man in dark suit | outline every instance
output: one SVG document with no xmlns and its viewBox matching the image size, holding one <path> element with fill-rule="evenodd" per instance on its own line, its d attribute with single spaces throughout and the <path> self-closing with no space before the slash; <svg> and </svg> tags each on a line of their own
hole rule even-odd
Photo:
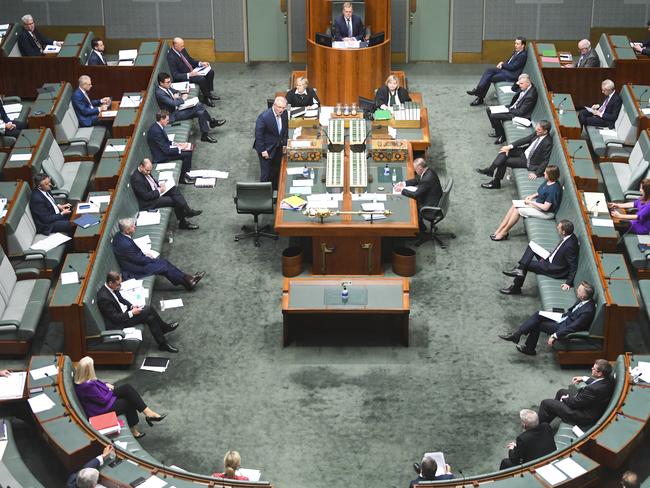
<svg viewBox="0 0 650 488">
<path fill-rule="evenodd" d="M 583 280 L 577 288 L 576 293 L 578 300 L 568 311 L 562 314 L 561 318 L 557 321 L 545 317 L 538 312 L 534 314 L 522 324 L 515 333 L 508 335 L 498 335 L 501 339 L 517 343 L 516 349 L 520 352 L 527 355 L 536 355 L 536 346 L 541 331 L 551 335 L 547 342 L 551 347 L 557 339 L 562 339 L 572 333 L 588 329 L 593 321 L 596 308 L 593 298 L 594 290 L 592 285 Z M 528 335 L 525 346 L 518 345 L 521 335 Z"/>
<path fill-rule="evenodd" d="M 50 177 L 44 173 L 39 173 L 34 178 L 35 187 L 32 191 L 30 199 L 29 206 L 36 228 L 37 233 L 45 235 L 60 232 L 71 236 L 73 232 L 73 225 L 70 221 L 71 207 L 69 203 L 61 204 L 57 204 L 51 193 L 52 185 Z"/>
<path fill-rule="evenodd" d="M 143 323 L 147 324 L 158 346 L 159 350 L 168 352 L 177 353 L 178 349 L 167 341 L 165 334 L 177 330 L 179 322 L 169 323 L 164 322 L 153 307 L 147 306 L 141 307 L 133 305 L 123 297 L 120 291 L 122 282 L 121 273 L 114 271 L 109 271 L 106 278 L 106 283 L 97 291 L 97 305 L 106 323 L 108 329 L 124 329 Z"/>
<path fill-rule="evenodd" d="M 602 82 L 601 86 L 602 92 L 606 97 L 602 104 L 596 104 L 588 108 L 586 107 L 578 112 L 578 117 L 582 126 L 590 126 L 614 128 L 622 106 L 622 99 L 615 91 L 615 85 L 611 80 L 607 79 Z"/>
<path fill-rule="evenodd" d="M 612 375 L 612 367 L 606 359 L 597 359 L 591 369 L 591 377 L 585 376 L 577 376 L 572 379 L 573 386 L 584 382 L 584 386 L 573 391 L 566 389 L 560 389 L 556 394 L 555 399 L 546 399 L 541 402 L 538 412 L 539 421 L 549 423 L 556 417 L 560 417 L 563 422 L 575 424 L 581 426 L 589 426 L 595 423 L 604 413 L 611 398 L 614 388 L 614 381 Z"/>
<path fill-rule="evenodd" d="M 167 190 L 165 182 L 159 183 L 151 174 L 153 166 L 151 161 L 146 158 L 139 164 L 137 169 L 133 172 L 130 180 L 131 186 L 138 201 L 140 210 L 147 210 L 168 207 L 172 207 L 179 222 L 178 227 L 182 229 L 194 230 L 200 227 L 188 219 L 191 217 L 200 215 L 203 211 L 190 208 L 187 202 L 176 185 Z"/>
<path fill-rule="evenodd" d="M 596 67 L 600 67 L 600 60 L 596 51 L 592 49 L 590 41 L 588 39 L 584 39 L 578 42 L 578 48 L 580 55 L 575 63 L 572 63 L 567 65 L 563 65 L 563 67 L 574 68 L 572 67 L 581 68 Z"/>
<path fill-rule="evenodd" d="M 182 285 L 188 290 L 193 290 L 206 272 L 199 272 L 192 275 L 183 272 L 163 258 L 154 258 L 146 254 L 134 243 L 132 238 L 136 229 L 135 221 L 131 217 L 118 220 L 119 232 L 114 235 L 112 243 L 113 251 L 122 271 L 123 279 L 139 279 L 153 275 L 162 275 L 175 285 Z"/>
<path fill-rule="evenodd" d="M 560 236 L 561 240 L 554 250 L 545 258 L 538 256 L 529 244 L 517 266 L 508 271 L 503 271 L 504 275 L 515 278 L 512 286 L 500 290 L 501 294 L 512 295 L 519 295 L 528 271 L 554 278 L 565 278 L 565 282 L 561 286 L 562 290 L 567 291 L 572 287 L 578 265 L 579 243 L 574 233 L 574 226 L 571 221 L 564 219 L 557 224 L 557 230 Z"/>
<path fill-rule="evenodd" d="M 198 85 L 203 97 L 203 103 L 208 106 L 213 107 L 214 105 L 213 100 L 220 100 L 220 98 L 212 93 L 214 89 L 214 70 L 210 69 L 207 73 L 201 74 L 202 70 L 210 68 L 210 63 L 205 61 L 196 61 L 190 56 L 184 46 L 184 39 L 177 37 L 172 40 L 172 47 L 167 54 L 167 59 L 174 82 L 188 81 Z"/>
<path fill-rule="evenodd" d="M 453 479 L 454 477 L 451 471 L 451 467 L 447 464 L 444 469 L 445 473 L 440 475 L 436 476 L 437 468 L 438 470 L 437 463 L 432 457 L 424 457 L 420 465 L 415 462 L 414 467 L 418 473 L 418 475 L 415 479 L 410 481 L 409 488 L 413 488 L 417 484 L 428 481 L 446 480 Z"/>
<path fill-rule="evenodd" d="M 520 36 L 515 39 L 514 50 L 510 58 L 506 61 L 501 61 L 493 68 L 487 69 L 483 74 L 476 88 L 467 91 L 468 94 L 477 97 L 470 105 L 475 106 L 482 105 L 489 89 L 491 84 L 501 81 L 516 81 L 522 72 L 527 60 L 526 42 L 526 38 Z"/>
<path fill-rule="evenodd" d="M 195 180 L 187 174 L 191 170 L 192 162 L 192 145 L 189 143 L 172 143 L 165 130 L 166 126 L 170 123 L 169 111 L 161 110 L 156 113 L 156 122 L 149 127 L 147 134 L 147 140 L 152 156 L 154 164 L 164 163 L 173 160 L 180 159 L 182 163 L 180 182 L 186 184 L 192 184 Z"/>
<path fill-rule="evenodd" d="M 107 65 L 104 55 L 105 48 L 103 40 L 99 38 L 93 38 L 91 41 L 92 50 L 88 58 L 87 65 Z"/>
<path fill-rule="evenodd" d="M 260 114 L 256 120 L 254 148 L 257 150 L 261 170 L 260 181 L 265 182 L 272 181 L 274 189 L 277 189 L 280 165 L 284 149 L 286 145 L 288 137 L 288 116 L 286 112 L 287 102 L 285 98 L 280 96 L 275 98 L 273 106 Z"/>
<path fill-rule="evenodd" d="M 78 472 L 71 474 L 66 483 L 66 488 L 93 488 L 97 486 L 99 477 L 99 472 L 98 470 L 110 456 L 114 454 L 114 448 L 112 444 L 109 444 L 104 447 L 102 454 L 88 461 Z"/>
<path fill-rule="evenodd" d="M 336 17 L 333 24 L 332 32 L 335 41 L 352 40 L 362 40 L 365 34 L 365 30 L 362 19 L 353 13 L 353 7 L 350 1 L 343 4 L 341 15 Z"/>
<path fill-rule="evenodd" d="M 538 98 L 537 88 L 530 81 L 529 75 L 525 74 L 521 74 L 518 79 L 517 84 L 521 90 L 513 96 L 507 112 L 501 113 L 492 113 L 490 107 L 486 107 L 486 113 L 494 131 L 488 135 L 496 138 L 494 144 L 503 144 L 505 141 L 505 132 L 503 126 L 503 122 L 518 117 L 530 119 Z"/>
<path fill-rule="evenodd" d="M 643 54 L 643 55 L 650 56 L 650 40 L 648 40 L 642 43 L 633 43 L 632 46 L 636 53 Z M 647 23 L 647 28 L 649 32 L 650 30 L 650 19 Z"/>
<path fill-rule="evenodd" d="M 526 168 L 529 172 L 529 179 L 534 179 L 543 176 L 551 155 L 553 140 L 549 133 L 551 126 L 550 122 L 546 120 L 540 120 L 535 127 L 535 132 L 501 148 L 498 155 L 489 167 L 476 169 L 477 173 L 492 177 L 492 181 L 480 185 L 485 189 L 499 189 L 507 167 L 516 168 Z"/>
<path fill-rule="evenodd" d="M 22 17 L 23 28 L 18 31 L 18 46 L 22 56 L 42 56 L 47 45 L 55 45 L 60 46 L 64 44 L 59 41 L 54 41 L 46 37 L 36 28 L 34 20 L 32 16 L 28 14 Z"/>
<path fill-rule="evenodd" d="M 199 124 L 201 135 L 201 141 L 213 143 L 217 143 L 217 139 L 210 136 L 209 133 L 210 128 L 218 127 L 226 123 L 226 120 L 219 120 L 212 118 L 203 104 L 199 103 L 192 107 L 181 109 L 180 108 L 187 99 L 187 94 L 182 94 L 171 87 L 171 77 L 168 73 L 162 72 L 157 76 L 158 84 L 155 91 L 156 99 L 159 107 L 169 112 L 170 116 L 170 122 L 186 120 L 196 118 Z"/>
<path fill-rule="evenodd" d="M 522 433 L 518 435 L 515 441 L 508 444 L 508 457 L 503 459 L 500 464 L 500 469 L 507 469 L 544 456 L 556 450 L 556 446 L 552 429 L 549 424 L 545 423 L 540 424 L 538 416 L 535 411 L 528 409 L 522 409 L 519 414 L 523 431 Z"/>
<path fill-rule="evenodd" d="M 21 130 L 27 128 L 27 123 L 17 120 L 12 120 L 8 115 L 4 107 L 2 100 L 0 98 L 0 118 L 4 124 L 4 131 L 0 133 L 0 135 L 4 135 L 8 137 L 18 137 Z"/>
<path fill-rule="evenodd" d="M 443 193 L 441 184 L 438 176 L 434 170 L 428 167 L 426 161 L 422 158 L 416 158 L 413 163 L 414 169 L 416 173 L 416 177 L 412 179 L 397 183 L 394 190 L 401 192 L 401 194 L 417 201 L 418 215 L 420 234 L 417 239 L 423 242 L 426 231 L 426 227 L 423 219 L 419 212 L 421 208 L 426 206 L 435 207 L 437 206 Z M 405 187 L 414 185 L 418 188 L 413 191 Z"/>
<path fill-rule="evenodd" d="M 110 97 L 104 97 L 100 99 L 91 99 L 88 94 L 92 87 L 92 82 L 90 77 L 86 75 L 81 75 L 78 81 L 79 86 L 72 96 L 71 101 L 78 119 L 80 127 L 90 127 L 94 125 L 102 125 L 99 116 L 101 112 L 105 111 L 109 108 L 111 101 Z"/>
</svg>

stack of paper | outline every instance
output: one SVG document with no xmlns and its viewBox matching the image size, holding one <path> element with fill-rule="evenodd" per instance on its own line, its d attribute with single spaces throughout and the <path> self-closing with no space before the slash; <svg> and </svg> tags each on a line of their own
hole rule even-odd
<svg viewBox="0 0 650 488">
<path fill-rule="evenodd" d="M 56 377 L 58 373 L 58 369 L 56 365 L 52 364 L 47 366 L 35 369 L 30 370 L 30 374 L 33 380 L 39 380 L 48 377 Z"/>
<path fill-rule="evenodd" d="M 151 245 L 151 240 L 149 234 L 132 240 L 140 249 L 143 253 L 151 257 L 156 258 L 160 255 L 157 251 L 152 250 Z"/>
<path fill-rule="evenodd" d="M 98 195 L 94 196 L 90 196 L 88 200 L 92 204 L 98 207 L 101 207 L 101 204 L 106 204 L 110 203 L 110 200 L 111 196 L 109 195 Z"/>
<path fill-rule="evenodd" d="M 160 211 L 140 211 L 138 215 L 136 223 L 137 226 L 156 225 L 160 223 L 161 219 Z"/>
<path fill-rule="evenodd" d="M 492 114 L 504 113 L 508 113 L 509 109 L 504 105 L 498 105 L 494 106 L 489 106 L 489 109 Z"/>
<path fill-rule="evenodd" d="M 632 376 L 646 383 L 650 383 L 650 362 L 640 361 L 637 366 L 630 371 Z"/>
<path fill-rule="evenodd" d="M 166 300 L 162 300 L 160 301 L 160 305 L 161 311 L 166 311 L 164 310 L 182 307 L 184 306 L 183 303 L 182 299 L 170 299 Z"/>
<path fill-rule="evenodd" d="M 23 371 L 24 372 L 12 372 L 8 377 L 0 377 L 0 400 L 9 400 L 22 398 L 24 390 L 27 373 Z"/>
<path fill-rule="evenodd" d="M 43 393 L 28 399 L 28 402 L 34 414 L 46 411 L 50 409 L 56 405 L 46 394 Z"/>
<path fill-rule="evenodd" d="M 72 239 L 70 236 L 60 233 L 54 233 L 39 241 L 31 245 L 31 249 L 36 250 L 41 250 L 47 252 Z"/>
<path fill-rule="evenodd" d="M 200 177 L 195 179 L 194 186 L 198 188 L 213 188 L 216 184 L 216 178 L 210 178 Z"/>
<path fill-rule="evenodd" d="M 62 285 L 73 284 L 79 283 L 79 277 L 78 272 L 74 271 L 73 272 L 69 272 L 61 273 L 60 275 L 61 279 L 61 283 Z"/>
<path fill-rule="evenodd" d="M 134 327 L 127 327 L 129 328 L 124 328 L 123 331 L 125 334 L 125 339 L 135 339 L 141 341 L 142 341 L 142 331 Z"/>
<path fill-rule="evenodd" d="M 122 108 L 135 108 L 139 106 L 141 102 L 142 98 L 140 95 L 123 95 L 119 107 Z"/>
<path fill-rule="evenodd" d="M 100 206 L 95 204 L 95 203 L 91 201 L 89 202 L 80 202 L 77 204 L 76 213 L 78 214 L 95 213 L 99 213 L 100 211 Z"/>
<path fill-rule="evenodd" d="M 283 199 L 280 206 L 281 209 L 290 210 L 299 210 L 303 208 L 308 202 L 298 196 L 294 195 L 293 196 Z"/>
<path fill-rule="evenodd" d="M 32 156 L 31 152 L 27 153 L 12 153 L 10 157 L 10 161 L 28 161 L 30 160 Z"/>
<path fill-rule="evenodd" d="M 129 61 L 133 62 L 136 58 L 138 54 L 138 50 L 136 49 L 129 49 L 127 50 L 119 50 L 119 60 L 120 62 L 125 61 Z"/>
<path fill-rule="evenodd" d="M 143 362 L 141 368 L 142 370 L 146 370 L 151 371 L 163 373 L 167 368 L 169 364 L 169 358 L 153 357 L 146 357 Z"/>
<path fill-rule="evenodd" d="M 253 482 L 257 482 L 259 481 L 261 476 L 261 470 L 242 468 L 240 468 L 234 473 L 238 476 L 243 476 L 247 478 L 251 481 Z"/>
<path fill-rule="evenodd" d="M 184 93 L 189 92 L 190 88 L 190 84 L 187 80 L 183 82 L 176 82 L 171 84 L 171 88 L 177 91 Z"/>
<path fill-rule="evenodd" d="M 46 45 L 46 46 L 43 52 L 47 54 L 58 53 L 60 52 L 61 48 L 61 46 L 52 44 L 53 45 Z"/>
<path fill-rule="evenodd" d="M 205 169 L 201 170 L 192 170 L 188 172 L 188 176 L 195 178 L 210 178 L 227 179 L 229 174 L 230 173 L 222 171 L 214 170 L 210 170 Z"/>
<path fill-rule="evenodd" d="M 19 103 L 13 103 L 15 104 L 10 104 L 4 105 L 5 111 L 10 119 L 12 120 L 16 118 L 21 112 L 23 107 L 23 105 Z"/>
<path fill-rule="evenodd" d="M 361 206 L 363 211 L 371 212 L 374 211 L 384 211 L 385 209 L 384 203 L 378 202 L 380 203 L 376 203 L 375 202 L 371 203 L 363 203 Z"/>
<path fill-rule="evenodd" d="M 178 107 L 178 110 L 182 110 L 196 106 L 199 102 L 199 101 L 198 97 L 191 97 L 193 98 L 188 98 L 183 104 Z"/>
</svg>

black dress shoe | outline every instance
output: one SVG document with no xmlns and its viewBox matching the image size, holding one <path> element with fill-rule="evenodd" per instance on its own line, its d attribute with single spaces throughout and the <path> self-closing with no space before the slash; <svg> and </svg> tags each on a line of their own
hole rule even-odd
<svg viewBox="0 0 650 488">
<path fill-rule="evenodd" d="M 206 273 L 205 271 L 201 271 L 194 274 L 192 278 L 193 278 L 194 282 L 197 283 L 204 277 Z"/>
<path fill-rule="evenodd" d="M 525 346 L 517 345 L 516 348 L 518 351 L 522 353 L 527 355 L 534 356 L 536 355 L 536 350 L 534 349 L 529 349 Z"/>
<path fill-rule="evenodd" d="M 501 188 L 500 183 L 498 180 L 493 180 L 489 182 L 481 184 L 481 187 L 487 189 L 499 189 Z"/>
<path fill-rule="evenodd" d="M 172 353 L 178 353 L 179 351 L 180 350 L 167 342 L 163 343 L 158 346 L 158 350 Z"/>
<path fill-rule="evenodd" d="M 212 118 L 209 123 L 210 127 L 213 128 L 219 127 L 225 124 L 227 120 L 223 119 L 218 119 Z"/>
<path fill-rule="evenodd" d="M 136 436 L 137 435 L 132 436 L 136 439 L 140 439 L 143 438 L 146 434 L 147 433 L 140 433 Z"/>
<path fill-rule="evenodd" d="M 469 95 L 475 96 L 478 96 L 479 94 L 476 88 L 473 89 L 465 92 Z M 419 471 L 418 472 L 419 474 Z"/>
<path fill-rule="evenodd" d="M 201 141 L 206 142 L 212 143 L 216 143 L 218 142 L 216 138 L 214 138 L 207 134 L 205 134 L 201 136 Z"/>
<path fill-rule="evenodd" d="M 194 289 L 197 285 L 200 280 L 204 277 L 205 273 L 204 271 L 196 273 L 194 275 L 186 277 L 186 281 L 184 285 L 188 291 L 190 291 Z"/>
<path fill-rule="evenodd" d="M 209 107 L 215 107 L 215 105 L 213 101 L 209 98 L 205 98 L 205 101 L 204 99 L 203 104 Z"/>
<path fill-rule="evenodd" d="M 212 100 L 216 101 L 220 101 L 222 99 L 219 96 L 212 94 L 208 97 Z"/>
<path fill-rule="evenodd" d="M 413 463 L 413 467 L 415 471 L 418 475 L 421 473 L 421 467 L 419 463 Z"/>
<path fill-rule="evenodd" d="M 498 133 L 497 135 L 496 131 L 493 131 L 488 134 L 489 137 L 494 137 L 492 138 L 498 137 Z"/>
<path fill-rule="evenodd" d="M 506 276 L 515 278 L 516 277 L 523 277 L 524 275 L 523 270 L 517 267 L 513 267 L 511 270 L 507 271 L 502 271 L 502 273 Z"/>
<path fill-rule="evenodd" d="M 181 175 L 180 182 L 182 184 L 194 184 L 195 180 L 195 178 L 193 178 L 187 175 L 183 175 L 182 177 Z"/>
<path fill-rule="evenodd" d="M 179 326 L 180 325 L 178 321 L 168 324 L 165 324 L 165 326 L 163 326 L 163 333 L 169 333 L 175 331 Z"/>
<path fill-rule="evenodd" d="M 186 211 L 186 216 L 187 218 L 192 217 L 194 217 L 202 214 L 202 210 L 195 209 L 189 208 L 187 212 Z"/>
<path fill-rule="evenodd" d="M 479 97 L 477 97 L 474 101 L 470 103 L 470 106 L 479 106 L 484 104 L 484 102 L 483 98 Z"/>
<path fill-rule="evenodd" d="M 498 290 L 503 294 L 506 295 L 520 295 L 521 293 L 521 288 L 514 285 Z"/>
<path fill-rule="evenodd" d="M 493 171 L 488 168 L 477 168 L 474 170 L 478 173 L 491 177 L 493 176 Z"/>
<path fill-rule="evenodd" d="M 520 338 L 513 334 L 507 335 L 503 334 L 499 334 L 498 337 L 503 340 L 508 341 L 514 342 L 516 344 L 518 343 L 519 339 Z"/>
<path fill-rule="evenodd" d="M 495 140 L 494 144 L 496 145 L 500 145 L 505 143 L 505 138 L 504 136 L 500 136 Z"/>
<path fill-rule="evenodd" d="M 190 230 L 194 230 L 199 229 L 199 225 L 192 222 L 186 218 L 179 222 L 178 227 L 180 229 Z"/>
<path fill-rule="evenodd" d="M 509 236 L 509 235 L 507 232 L 502 238 L 498 238 L 497 239 L 496 234 L 491 234 L 490 237 L 491 240 L 497 242 L 501 241 L 508 240 Z"/>
<path fill-rule="evenodd" d="M 145 417 L 145 419 L 147 423 L 150 427 L 152 427 L 154 422 L 159 422 L 166 418 L 167 414 L 162 414 L 158 417 Z"/>
</svg>

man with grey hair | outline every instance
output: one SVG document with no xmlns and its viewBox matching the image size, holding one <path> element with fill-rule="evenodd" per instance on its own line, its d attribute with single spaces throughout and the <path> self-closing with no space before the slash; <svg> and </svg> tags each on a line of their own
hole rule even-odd
<svg viewBox="0 0 650 488">
<path fill-rule="evenodd" d="M 540 424 L 538 416 L 535 411 L 528 409 L 522 409 L 519 413 L 523 432 L 517 436 L 516 440 L 507 445 L 508 453 L 508 457 L 503 459 L 500 465 L 500 469 L 507 469 L 544 456 L 556 450 L 556 445 L 554 439 L 553 432 L 549 424 L 545 423 Z"/>
<path fill-rule="evenodd" d="M 578 49 L 580 53 L 578 60 L 574 63 L 564 65 L 564 67 L 571 68 L 577 67 L 575 68 L 600 67 L 600 60 L 597 54 L 594 49 L 592 49 L 590 41 L 587 39 L 582 39 L 578 44 Z"/>
<path fill-rule="evenodd" d="M 79 122 L 79 127 L 90 127 L 94 125 L 103 124 L 99 119 L 101 112 L 105 111 L 109 108 L 111 101 L 110 97 L 104 97 L 100 99 L 91 99 L 89 93 L 92 88 L 92 81 L 90 77 L 86 75 L 81 75 L 78 80 L 78 87 L 71 97 L 71 101 Z M 108 126 L 113 125 L 109 121 Z"/>
<path fill-rule="evenodd" d="M 26 14 L 21 19 L 23 25 L 18 34 L 18 46 L 22 56 L 43 56 L 47 45 L 63 46 L 63 42 L 59 41 L 54 41 L 46 37 L 36 28 L 34 20 L 30 14 Z"/>
<path fill-rule="evenodd" d="M 183 272 L 165 259 L 156 256 L 150 251 L 144 253 L 132 239 L 136 229 L 135 221 L 131 218 L 123 218 L 118 221 L 119 232 L 114 235 L 112 243 L 113 252 L 120 266 L 123 278 L 127 280 L 132 278 L 139 279 L 153 275 L 162 275 L 175 285 L 182 285 L 188 290 L 193 290 L 206 273 L 202 271 L 191 275 Z"/>
<path fill-rule="evenodd" d="M 505 132 L 503 126 L 503 122 L 518 117 L 530 119 L 538 98 L 538 94 L 536 88 L 531 82 L 529 75 L 524 73 L 519 75 L 517 83 L 520 91 L 514 95 L 510 103 L 507 107 L 507 112 L 493 113 L 489 106 L 485 109 L 490 122 L 494 130 L 489 136 L 497 138 L 493 144 L 503 144 L 505 141 Z"/>
<path fill-rule="evenodd" d="M 578 116 L 580 122 L 582 126 L 608 127 L 610 129 L 614 129 L 616 121 L 619 115 L 622 105 L 622 99 L 615 91 L 615 85 L 613 81 L 606 79 L 601 84 L 601 89 L 605 99 L 602 104 L 595 104 L 590 107 L 585 107 L 579 111 Z"/>
<path fill-rule="evenodd" d="M 275 98 L 273 105 L 258 116 L 255 127 L 255 136 L 254 147 L 257 151 L 260 164 L 260 182 L 272 182 L 274 189 L 277 189 L 280 165 L 288 137 L 288 114 L 286 113 L 287 101 L 282 95 Z"/>
<path fill-rule="evenodd" d="M 102 454 L 88 461 L 81 470 L 71 475 L 70 476 L 67 481 L 66 488 L 94 488 L 98 485 L 99 473 L 98 468 L 102 466 L 108 457 L 114 454 L 114 447 L 109 443 L 103 450 Z"/>
<path fill-rule="evenodd" d="M 214 107 L 213 100 L 220 100 L 220 98 L 212 93 L 214 86 L 214 71 L 211 67 L 210 63 L 206 61 L 198 61 L 191 57 L 185 48 L 184 40 L 179 37 L 175 37 L 172 41 L 172 47 L 167 54 L 167 59 L 171 74 L 174 82 L 182 82 L 187 81 L 198 85 L 202 96 L 204 104 L 210 107 Z"/>
</svg>

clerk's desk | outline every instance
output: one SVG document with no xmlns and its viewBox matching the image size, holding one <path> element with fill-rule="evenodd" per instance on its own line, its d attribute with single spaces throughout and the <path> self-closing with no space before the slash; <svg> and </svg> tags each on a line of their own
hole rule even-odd
<svg viewBox="0 0 650 488">
<path fill-rule="evenodd" d="M 392 177 L 383 175 L 386 163 L 392 172 L 395 168 L 398 181 L 414 178 L 412 146 L 409 142 L 408 160 L 404 162 L 379 163 L 368 158 L 368 185 L 365 192 L 387 194 L 385 208 L 393 212 L 388 218 L 371 223 L 358 215 L 343 215 L 328 217 L 321 223 L 319 219 L 310 218 L 297 211 L 280 209 L 280 203 L 282 199 L 291 195 L 289 191 L 295 179 L 302 179 L 302 175 L 287 175 L 287 168 L 304 167 L 305 162 L 289 162 L 286 154 L 282 161 L 278 195 L 278 203 L 275 219 L 275 231 L 284 236 L 305 237 L 311 239 L 313 258 L 312 273 L 318 275 L 334 274 L 349 275 L 374 275 L 383 273 L 381 262 L 382 250 L 382 237 L 414 237 L 418 231 L 417 209 L 415 200 L 401 195 L 392 195 Z M 341 192 L 343 196 L 338 208 L 344 211 L 360 211 L 363 201 L 353 200 L 350 185 L 349 141 L 345 140 L 345 169 L 344 186 Z M 312 193 L 336 193 L 331 189 L 327 189 L 324 180 L 326 165 L 325 155 L 319 161 L 306 163 L 307 168 L 313 168 L 315 174 Z"/>
</svg>

